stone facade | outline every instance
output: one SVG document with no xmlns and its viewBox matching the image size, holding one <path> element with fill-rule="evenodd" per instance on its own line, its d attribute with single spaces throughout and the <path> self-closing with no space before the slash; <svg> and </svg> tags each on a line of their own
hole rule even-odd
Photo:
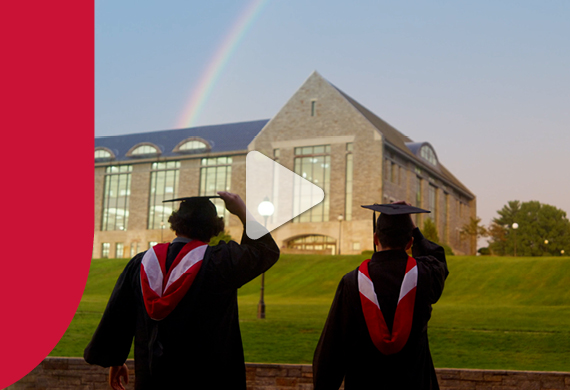
<svg viewBox="0 0 570 390">
<path fill-rule="evenodd" d="M 340 232 L 340 251 L 345 254 L 359 253 L 363 250 L 372 250 L 371 216 L 369 211 L 359 207 L 363 204 L 369 204 L 382 197 L 382 164 L 370 163 L 374 161 L 382 161 L 383 149 L 382 136 L 334 87 L 317 74 L 313 74 L 266 126 L 250 145 L 249 149 L 258 151 L 268 156 L 273 156 L 274 150 L 280 149 L 279 163 L 289 169 L 294 170 L 295 147 L 322 145 L 330 145 L 331 172 L 329 198 L 330 205 L 328 221 L 323 222 L 289 223 L 275 230 L 273 236 L 282 247 L 290 238 L 311 234 L 318 234 L 331 237 L 338 241 Z M 345 214 L 346 143 L 353 143 L 353 186 L 352 219 L 339 222 L 337 217 Z M 360 244 L 360 249 L 354 250 L 352 245 L 356 242 Z M 314 115 L 311 113 L 314 101 Z"/>
<path fill-rule="evenodd" d="M 436 369 L 440 388 L 444 390 L 550 390 L 555 389 L 570 390 L 570 373 L 479 370 L 451 369 Z M 108 369 L 89 365 L 80 358 L 52 358 L 48 357 L 25 377 L 6 389 L 15 390 L 106 390 L 110 388 L 107 382 Z M 312 379 L 312 367 L 308 365 L 284 364 L 264 364 L 246 363 L 246 370 L 247 390 L 313 390 Z M 128 389 L 134 389 L 134 363 L 130 359 L 127 363 L 130 372 Z"/>
<path fill-rule="evenodd" d="M 246 150 L 238 150 L 217 156 L 233 155 L 231 189 L 245 199 L 245 158 L 248 151 L 256 150 L 277 161 L 290 170 L 294 170 L 295 148 L 325 145 L 330 146 L 330 189 L 327 194 L 329 207 L 327 218 L 320 222 L 290 222 L 272 232 L 283 252 L 300 253 L 287 245 L 294 239 L 306 236 L 327 236 L 335 248 L 327 253 L 357 254 L 373 248 L 370 212 L 359 205 L 404 200 L 423 208 L 430 208 L 430 187 L 435 191 L 434 211 L 432 215 L 438 229 L 440 241 L 449 245 L 456 254 L 475 254 L 476 240 L 459 236 L 459 229 L 476 215 L 476 198 L 442 167 L 432 167 L 425 161 L 411 153 L 402 141 L 397 145 L 392 144 L 395 136 L 399 141 L 408 139 L 377 117 L 371 118 L 371 114 L 337 89 L 315 71 L 283 107 L 253 139 Z M 172 160 L 181 161 L 178 196 L 199 195 L 201 157 L 216 157 L 216 153 L 148 159 L 138 159 L 133 162 L 128 228 L 124 231 L 101 231 L 105 167 L 114 163 L 97 163 L 95 171 L 95 220 L 94 257 L 101 257 L 101 243 L 110 243 L 109 257 L 130 257 L 132 253 L 148 249 L 149 242 L 167 241 L 174 237 L 169 228 L 148 230 L 147 225 L 149 199 L 150 169 L 152 162 Z M 346 205 L 347 153 L 352 154 L 352 204 Z M 233 215 L 226 224 L 231 236 L 238 241 L 241 236 L 243 227 Z M 116 242 L 124 243 L 124 253 L 115 253 Z M 418 182 L 421 187 L 421 200 L 416 201 Z M 426 217 L 422 215 L 416 221 L 421 228 Z M 388 130 L 392 138 L 385 136 Z M 347 150 L 349 143 L 353 150 Z"/>
</svg>

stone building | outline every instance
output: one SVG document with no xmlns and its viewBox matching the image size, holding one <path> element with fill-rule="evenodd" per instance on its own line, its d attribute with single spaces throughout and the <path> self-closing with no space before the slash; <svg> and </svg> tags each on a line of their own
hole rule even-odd
<svg viewBox="0 0 570 390">
<path fill-rule="evenodd" d="M 458 231 L 476 215 L 476 197 L 438 161 L 435 151 L 428 142 L 414 142 L 314 72 L 272 119 L 256 121 L 95 138 L 95 216 L 94 257 L 130 257 L 156 243 L 173 239 L 167 220 L 175 205 L 161 202 L 165 199 L 186 196 L 215 194 L 219 189 L 235 192 L 245 198 L 245 161 L 248 151 L 257 150 L 319 186 L 325 191 L 325 201 L 272 232 L 283 252 L 300 253 L 332 253 L 353 254 L 372 249 L 371 212 L 360 207 L 364 204 L 383 203 L 403 199 L 419 207 L 431 210 L 431 214 L 416 215 L 416 223 L 422 227 L 426 218 L 431 218 L 437 227 L 440 241 L 450 246 L 456 254 L 475 254 L 476 239 L 462 237 Z M 242 233 L 241 223 L 226 211 L 218 200 L 219 213 L 226 218 L 227 231 L 238 241 Z"/>
</svg>

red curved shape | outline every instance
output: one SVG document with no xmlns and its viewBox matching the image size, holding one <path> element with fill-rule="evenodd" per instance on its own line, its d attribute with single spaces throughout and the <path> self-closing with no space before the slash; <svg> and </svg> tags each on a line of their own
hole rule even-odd
<svg viewBox="0 0 570 390">
<path fill-rule="evenodd" d="M 4 38 L 0 66 L 2 78 L 2 185 L 2 259 L 0 263 L 0 295 L 2 299 L 0 319 L 0 389 L 13 384 L 34 369 L 52 350 L 69 326 L 83 293 L 89 269 L 93 242 L 93 147 L 94 121 L 93 74 L 94 60 L 93 3 L 70 0 L 48 2 L 38 1 L 28 2 L 3 2 L 0 14 L 0 35 Z"/>
</svg>

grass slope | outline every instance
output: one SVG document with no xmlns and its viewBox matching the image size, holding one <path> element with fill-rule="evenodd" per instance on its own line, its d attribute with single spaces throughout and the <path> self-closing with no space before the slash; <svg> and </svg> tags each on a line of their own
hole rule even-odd
<svg viewBox="0 0 570 390">
<path fill-rule="evenodd" d="M 435 306 L 428 334 L 436 367 L 570 371 L 570 258 L 524 258 L 455 256 L 448 259 L 450 273 L 442 299 Z M 259 278 L 240 288 L 239 298 L 241 325 L 246 361 L 257 362 L 310 363 L 340 277 L 362 263 L 364 256 L 283 255 L 279 261 L 266 275 L 266 290 L 267 320 L 259 320 L 255 317 L 259 298 Z M 80 356 L 96 327 L 117 277 L 127 262 L 123 260 L 93 260 L 84 295 L 72 324 L 51 355 L 56 356 Z"/>
</svg>

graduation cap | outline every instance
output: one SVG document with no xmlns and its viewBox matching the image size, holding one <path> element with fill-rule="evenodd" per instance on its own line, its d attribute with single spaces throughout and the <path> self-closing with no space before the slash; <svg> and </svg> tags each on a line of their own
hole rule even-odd
<svg viewBox="0 0 570 390">
<path fill-rule="evenodd" d="M 221 198 L 221 196 L 217 195 L 213 195 L 211 196 L 199 196 L 185 197 L 167 200 L 163 200 L 163 203 L 167 202 L 184 201 L 197 200 L 204 199 Z"/>
<path fill-rule="evenodd" d="M 411 214 L 426 213 L 430 213 L 430 211 L 404 204 L 396 203 L 389 204 L 384 204 L 362 205 L 361 207 L 375 211 L 373 212 L 373 232 L 376 232 L 377 229 L 384 232 L 402 233 L 413 229 L 413 224 L 409 215 Z M 377 211 L 381 213 L 377 220 L 376 218 L 376 213 Z M 374 250 L 376 253 L 376 245 L 374 242 Z"/>
</svg>

